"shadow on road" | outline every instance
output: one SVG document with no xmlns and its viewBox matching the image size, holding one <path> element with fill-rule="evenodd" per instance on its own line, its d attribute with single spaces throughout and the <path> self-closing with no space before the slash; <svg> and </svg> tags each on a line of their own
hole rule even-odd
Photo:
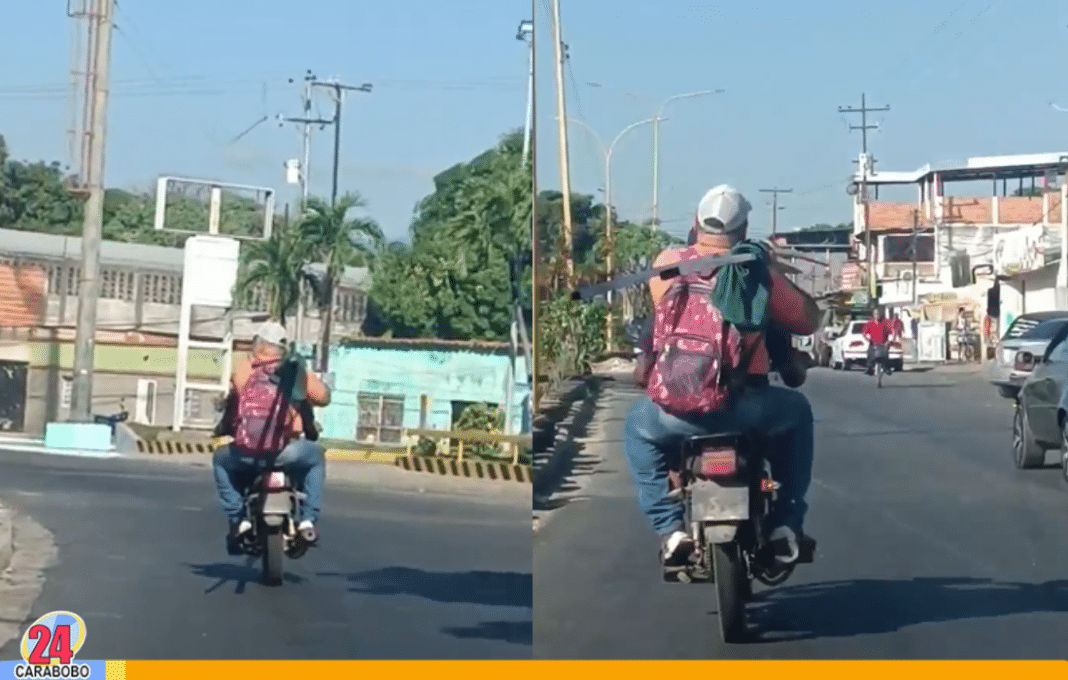
<svg viewBox="0 0 1068 680">
<path fill-rule="evenodd" d="M 518 622 L 505 621 L 501 622 L 483 622 L 474 627 L 460 628 L 445 628 L 442 632 L 460 639 L 480 639 L 495 640 L 520 645 L 532 646 L 533 630 L 532 621 Z"/>
<path fill-rule="evenodd" d="M 492 606 L 533 608 L 532 574 L 509 572 L 472 571 L 468 572 L 433 572 L 407 567 L 387 567 L 387 568 L 350 574 L 338 573 L 321 573 L 320 576 L 341 577 L 350 581 L 352 592 L 387 595 L 412 595 L 438 602 L 451 603 L 463 603 Z"/>
<path fill-rule="evenodd" d="M 916 578 L 908 580 L 868 580 L 842 581 L 781 588 L 759 595 L 754 603 L 752 619 L 761 635 L 761 642 L 777 642 L 890 633 L 917 624 L 1000 617 L 1025 613 L 1068 612 L 1068 579 L 1037 584 L 1000 582 L 989 579 L 959 578 Z"/>
<path fill-rule="evenodd" d="M 257 563 L 259 558 L 249 558 L 245 564 L 224 563 L 204 564 L 199 565 L 193 564 L 187 565 L 195 575 L 215 580 L 216 582 L 205 589 L 204 593 L 210 593 L 231 582 L 235 585 L 234 593 L 243 594 L 248 583 L 261 584 L 262 573 Z M 304 583 L 305 579 L 296 575 L 287 573 L 282 576 L 285 583 L 297 584 Z"/>
<path fill-rule="evenodd" d="M 534 485 L 533 509 L 535 513 L 553 510 L 566 504 L 570 499 L 560 497 L 578 490 L 581 486 L 575 479 L 588 474 L 600 463 L 600 457 L 583 453 L 586 447 L 579 441 L 589 435 L 590 426 L 597 411 L 600 397 L 606 384 L 614 381 L 610 377 L 592 378 L 588 383 L 589 389 L 582 400 L 572 395 L 571 400 L 558 408 L 556 427 L 561 430 L 543 454 L 535 454 L 536 479 Z"/>
</svg>

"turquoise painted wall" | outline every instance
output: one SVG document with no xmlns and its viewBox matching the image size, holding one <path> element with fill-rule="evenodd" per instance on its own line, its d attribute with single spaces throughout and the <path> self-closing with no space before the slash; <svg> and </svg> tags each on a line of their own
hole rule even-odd
<svg viewBox="0 0 1068 680">
<path fill-rule="evenodd" d="M 430 397 L 425 422 L 427 429 L 449 430 L 452 423 L 452 401 L 492 403 L 504 407 L 509 358 L 507 353 L 461 349 L 438 349 L 346 346 L 332 348 L 330 363 L 335 382 L 332 403 L 318 414 L 325 439 L 355 440 L 358 416 L 358 397 L 360 393 L 399 395 L 404 397 L 403 428 L 420 428 L 422 394 Z M 531 432 L 531 388 L 525 383 L 526 371 L 524 358 L 517 358 L 515 375 L 519 381 L 515 387 L 512 420 L 513 432 Z"/>
</svg>

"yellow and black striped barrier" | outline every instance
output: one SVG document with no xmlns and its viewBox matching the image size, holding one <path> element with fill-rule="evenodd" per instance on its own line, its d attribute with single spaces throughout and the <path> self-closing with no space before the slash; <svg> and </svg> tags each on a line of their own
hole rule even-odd
<svg viewBox="0 0 1068 680">
<path fill-rule="evenodd" d="M 530 466 L 522 465 L 514 465 L 504 462 L 438 457 L 414 456 L 402 456 L 397 458 L 396 465 L 407 471 L 494 481 L 509 481 L 527 484 L 532 483 L 532 470 Z"/>
<path fill-rule="evenodd" d="M 532 484 L 532 466 L 519 463 L 522 447 L 530 447 L 533 439 L 530 435 L 505 435 L 491 432 L 473 431 L 444 431 L 413 429 L 404 431 L 405 438 L 410 442 L 402 451 L 393 452 L 367 447 L 340 448 L 332 447 L 326 450 L 327 460 L 358 462 L 393 465 L 407 471 L 491 481 L 503 481 Z M 229 436 L 197 441 L 161 440 L 150 441 L 138 440 L 137 446 L 139 453 L 156 454 L 210 454 L 230 441 Z M 493 443 L 511 448 L 511 460 L 496 461 L 464 457 L 472 443 Z M 419 437 L 444 444 L 445 455 L 420 456 L 413 452 Z"/>
<path fill-rule="evenodd" d="M 229 443 L 230 437 L 222 437 L 213 439 L 194 441 L 164 440 L 148 441 L 138 440 L 138 449 L 139 453 L 156 454 L 211 454 L 219 447 Z M 392 453 L 379 450 L 359 449 L 347 449 L 330 447 L 326 449 L 326 460 L 361 462 L 393 465 L 404 453 Z"/>
</svg>

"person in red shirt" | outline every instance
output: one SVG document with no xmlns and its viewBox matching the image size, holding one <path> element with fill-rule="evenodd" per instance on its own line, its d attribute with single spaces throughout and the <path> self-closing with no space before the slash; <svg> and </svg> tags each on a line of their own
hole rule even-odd
<svg viewBox="0 0 1068 680">
<path fill-rule="evenodd" d="M 873 375 L 875 362 L 877 358 L 885 362 L 888 357 L 888 344 L 896 334 L 893 322 L 883 318 L 882 309 L 876 308 L 872 319 L 865 324 L 862 329 L 862 336 L 869 341 L 867 356 L 867 375 Z"/>
</svg>

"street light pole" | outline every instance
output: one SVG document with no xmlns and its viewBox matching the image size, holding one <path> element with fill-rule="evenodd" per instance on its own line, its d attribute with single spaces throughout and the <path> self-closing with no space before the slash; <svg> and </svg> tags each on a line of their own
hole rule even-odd
<svg viewBox="0 0 1068 680">
<path fill-rule="evenodd" d="M 601 147 L 604 160 L 605 186 L 605 217 L 606 251 L 605 260 L 607 277 L 611 277 L 614 271 L 614 225 L 611 186 L 611 160 L 616 146 L 627 133 L 640 126 L 655 123 L 659 118 L 651 118 L 633 123 L 620 131 L 611 143 L 607 147 L 593 128 L 583 121 L 570 117 L 569 122 L 581 125 L 591 133 Z M 611 349 L 614 335 L 613 320 L 613 291 L 608 291 L 608 311 L 606 321 L 606 348 Z"/>
<path fill-rule="evenodd" d="M 654 228 L 659 228 L 659 181 L 660 159 L 660 121 L 664 120 L 663 113 L 668 104 L 677 100 L 693 98 L 723 93 L 724 89 L 716 89 L 679 94 L 669 97 L 663 101 L 654 120 L 653 131 L 653 192 L 652 221 Z"/>
<path fill-rule="evenodd" d="M 533 34 L 533 21 L 524 20 L 519 23 L 516 39 L 527 43 L 528 49 L 528 80 L 526 116 L 524 126 L 523 148 L 522 155 L 524 165 L 529 156 L 531 138 L 533 107 L 534 81 L 534 57 Z"/>
</svg>

